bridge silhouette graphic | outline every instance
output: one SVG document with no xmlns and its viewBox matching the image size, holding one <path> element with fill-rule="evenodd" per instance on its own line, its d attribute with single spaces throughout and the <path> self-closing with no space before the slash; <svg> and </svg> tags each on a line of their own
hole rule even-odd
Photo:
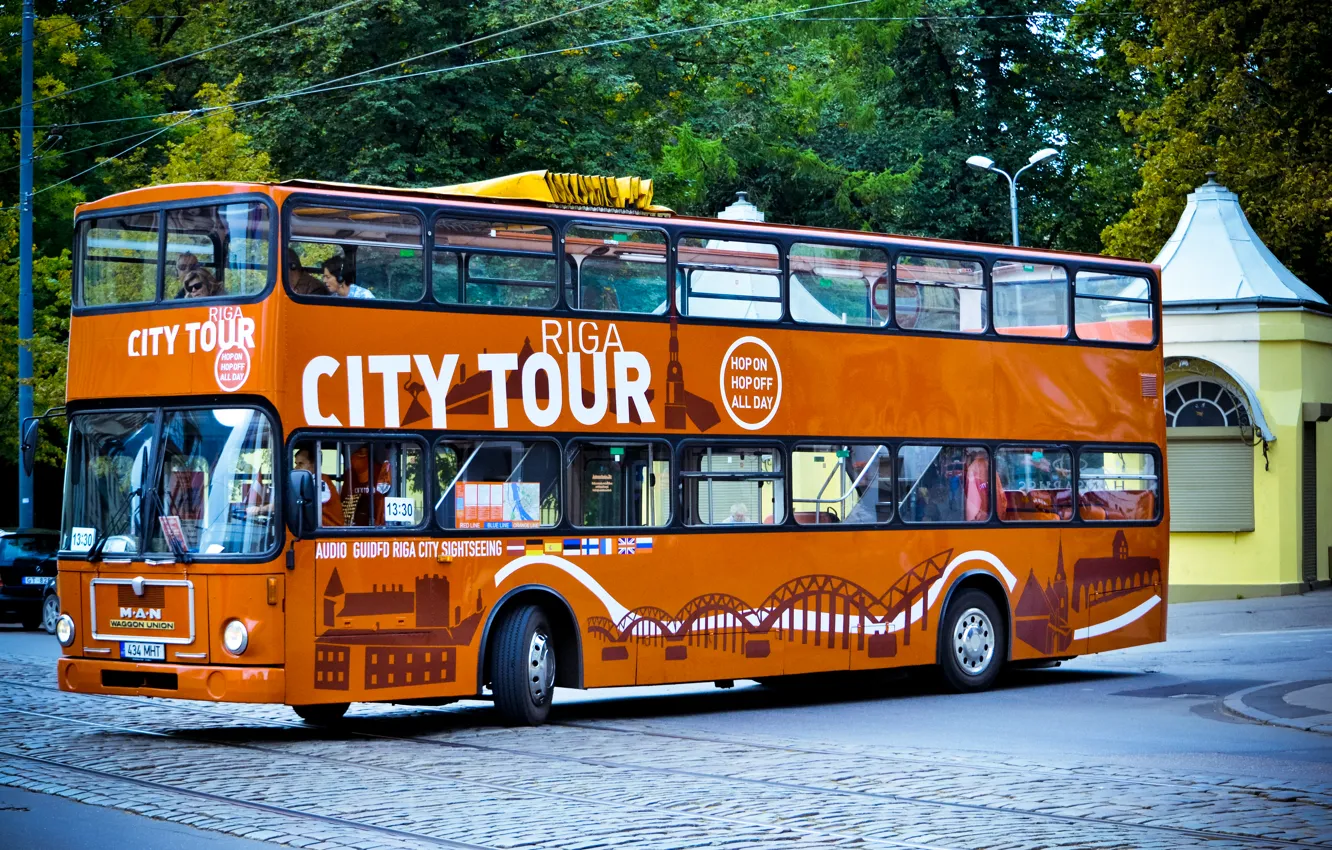
<svg viewBox="0 0 1332 850">
<path fill-rule="evenodd" d="M 880 595 L 849 579 L 829 574 L 812 574 L 791 579 L 768 594 L 761 604 L 754 606 L 734 595 L 720 592 L 702 594 L 691 599 L 675 614 L 651 605 L 632 609 L 617 622 L 605 617 L 588 618 L 587 632 L 607 644 L 622 644 L 632 640 L 645 645 L 675 644 L 742 652 L 750 656 L 766 656 L 769 638 L 850 650 L 854 639 L 856 651 L 868 651 L 869 657 L 889 657 L 896 654 L 898 634 L 908 646 L 913 623 L 922 631 L 928 628 L 929 588 L 941 578 L 953 550 L 947 549 L 916 564 Z M 621 653 L 602 653 L 607 658 L 624 657 Z"/>
</svg>

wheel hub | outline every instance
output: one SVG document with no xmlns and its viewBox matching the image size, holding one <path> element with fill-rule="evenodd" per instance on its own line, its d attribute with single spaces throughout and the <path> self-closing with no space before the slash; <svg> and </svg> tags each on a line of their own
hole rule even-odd
<svg viewBox="0 0 1332 850">
<path fill-rule="evenodd" d="M 550 699 L 555 676 L 555 660 L 550 651 L 549 636 L 539 630 L 533 634 L 529 650 L 529 663 L 528 680 L 529 692 L 534 704 L 543 705 Z"/>
<path fill-rule="evenodd" d="M 953 632 L 953 650 L 961 670 L 968 675 L 977 676 L 985 672 L 991 664 L 994 651 L 994 632 L 992 624 L 986 613 L 978 608 L 971 608 L 966 610 L 958 620 Z"/>
</svg>

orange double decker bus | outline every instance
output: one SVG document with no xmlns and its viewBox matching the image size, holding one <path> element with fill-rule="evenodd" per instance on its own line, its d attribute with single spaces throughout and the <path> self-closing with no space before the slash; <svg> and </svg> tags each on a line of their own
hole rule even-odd
<svg viewBox="0 0 1332 850">
<path fill-rule="evenodd" d="M 751 679 L 934 664 L 959 691 L 988 687 L 1006 664 L 1038 664 L 1165 638 L 1167 548 L 1158 269 L 1101 257 L 734 220 L 684 218 L 652 205 L 650 182 L 535 172 L 500 181 L 421 191 L 318 183 L 173 185 L 122 193 L 79 208 L 67 396 L 70 431 L 60 562 L 59 687 L 76 692 L 291 704 L 309 722 L 332 722 L 358 701 L 437 703 L 487 695 L 510 722 L 543 722 L 554 689 Z"/>
</svg>

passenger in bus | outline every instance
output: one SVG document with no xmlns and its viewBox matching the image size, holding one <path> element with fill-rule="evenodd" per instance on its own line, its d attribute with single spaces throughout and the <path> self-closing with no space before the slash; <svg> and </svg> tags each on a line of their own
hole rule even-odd
<svg viewBox="0 0 1332 850">
<path fill-rule="evenodd" d="M 918 486 L 916 493 L 916 497 L 914 501 L 915 520 L 925 522 L 943 522 L 945 518 L 940 507 L 935 501 L 928 487 Z"/>
<path fill-rule="evenodd" d="M 965 510 L 964 519 L 969 522 L 984 521 L 988 519 L 990 513 L 989 486 L 989 460 L 987 451 L 967 451 L 965 470 Z"/>
<path fill-rule="evenodd" d="M 198 267 L 187 273 L 183 280 L 183 298 L 211 297 L 225 294 L 223 285 L 214 278 L 212 274 L 202 267 Z"/>
<path fill-rule="evenodd" d="M 338 487 L 329 475 L 320 475 L 318 488 L 321 507 L 321 526 L 344 526 L 342 502 Z M 293 468 L 307 471 L 314 475 L 318 475 L 314 462 L 312 449 L 308 444 L 299 446 L 293 452 Z"/>
<path fill-rule="evenodd" d="M 749 523 L 748 512 L 747 506 L 743 503 L 736 503 L 731 506 L 729 516 L 722 522 L 725 524 L 742 524 Z"/>
<path fill-rule="evenodd" d="M 176 275 L 180 285 L 174 297 L 178 299 L 186 297 L 186 291 L 184 287 L 184 279 L 189 273 L 202 267 L 196 255 L 190 252 L 184 252 L 178 256 L 176 263 Z"/>
<path fill-rule="evenodd" d="M 343 257 L 335 256 L 324 261 L 321 266 L 324 285 L 329 293 L 337 296 L 358 299 L 375 299 L 374 294 L 367 289 L 353 282 L 350 274 L 345 273 L 345 263 Z"/>
<path fill-rule="evenodd" d="M 309 295 L 329 295 L 329 290 L 321 280 L 304 269 L 298 256 L 294 250 L 287 248 L 284 253 L 285 263 L 291 290 L 294 294 Z"/>
</svg>

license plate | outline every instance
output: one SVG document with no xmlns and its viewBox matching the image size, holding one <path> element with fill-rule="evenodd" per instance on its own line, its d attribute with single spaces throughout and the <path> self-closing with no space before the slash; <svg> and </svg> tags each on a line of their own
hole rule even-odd
<svg viewBox="0 0 1332 850">
<path fill-rule="evenodd" d="M 22 584 L 27 585 L 50 585 L 55 581 L 54 577 L 30 576 L 24 576 L 22 579 Z"/>
<path fill-rule="evenodd" d="M 124 641 L 121 645 L 121 658 L 128 660 L 151 661 L 165 661 L 165 644 L 148 642 Z"/>
</svg>

